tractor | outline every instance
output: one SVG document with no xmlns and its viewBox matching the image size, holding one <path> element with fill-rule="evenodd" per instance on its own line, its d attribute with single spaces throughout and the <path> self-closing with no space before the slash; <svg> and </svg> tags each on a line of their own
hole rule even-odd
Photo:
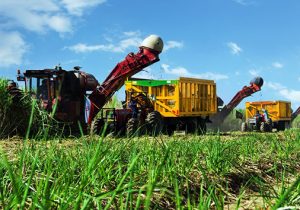
<svg viewBox="0 0 300 210">
<path fill-rule="evenodd" d="M 268 111 L 264 109 L 260 110 L 262 111 L 256 110 L 256 114 L 252 117 L 247 119 L 247 122 L 243 122 L 241 126 L 241 130 L 242 132 L 249 131 L 255 131 L 268 132 L 272 131 L 272 119 L 269 117 L 268 112 Z"/>
<path fill-rule="evenodd" d="M 259 131 L 265 132 L 272 131 L 274 128 L 278 131 L 282 131 L 290 127 L 292 117 L 291 110 L 291 103 L 287 101 L 276 100 L 278 101 L 264 101 L 246 102 L 245 105 L 246 109 L 245 110 L 245 115 L 246 119 L 242 124 L 241 130 L 244 131 L 261 130 Z"/>
</svg>

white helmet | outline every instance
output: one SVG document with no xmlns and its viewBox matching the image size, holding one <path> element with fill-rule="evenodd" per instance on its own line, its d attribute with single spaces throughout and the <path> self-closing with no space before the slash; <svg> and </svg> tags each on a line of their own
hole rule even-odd
<svg viewBox="0 0 300 210">
<path fill-rule="evenodd" d="M 144 47 L 152 49 L 159 52 L 160 53 L 162 52 L 163 48 L 163 42 L 161 38 L 159 36 L 155 35 L 151 35 L 149 36 L 142 41 L 144 42 L 142 42 L 140 47 Z"/>
</svg>

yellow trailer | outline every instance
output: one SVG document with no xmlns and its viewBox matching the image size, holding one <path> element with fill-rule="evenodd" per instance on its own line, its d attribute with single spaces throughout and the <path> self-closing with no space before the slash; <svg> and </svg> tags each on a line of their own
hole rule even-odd
<svg viewBox="0 0 300 210">
<path fill-rule="evenodd" d="M 291 117 L 292 113 L 291 108 L 291 102 L 287 101 L 284 101 L 279 100 L 275 101 L 267 101 L 247 102 L 245 103 L 246 111 L 245 116 L 246 114 L 246 122 L 248 123 L 248 127 L 252 124 L 257 124 L 258 119 L 257 118 L 261 117 L 262 125 L 260 130 L 264 131 L 263 130 L 263 128 L 269 126 L 269 131 L 271 128 L 275 128 L 278 130 L 283 130 L 289 127 L 290 127 Z"/>
<path fill-rule="evenodd" d="M 216 85 L 214 81 L 209 80 L 181 77 L 176 80 L 155 80 L 133 79 L 125 82 L 126 98 L 128 104 L 132 95 L 136 95 L 144 92 L 151 100 L 155 110 L 159 112 L 163 118 L 163 122 L 168 132 L 173 131 L 177 129 L 182 128 L 189 132 L 194 132 L 198 128 L 202 130 L 206 129 L 206 123 L 211 115 L 217 114 L 217 104 Z"/>
</svg>

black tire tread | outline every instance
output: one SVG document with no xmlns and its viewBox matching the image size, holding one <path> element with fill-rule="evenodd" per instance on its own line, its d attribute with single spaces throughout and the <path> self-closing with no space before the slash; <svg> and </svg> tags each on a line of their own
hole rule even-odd
<svg viewBox="0 0 300 210">
<path fill-rule="evenodd" d="M 157 111 L 153 111 L 148 114 L 146 120 L 147 126 L 147 130 L 149 135 L 156 136 L 161 132 L 162 128 L 162 118 L 161 114 Z"/>
<path fill-rule="evenodd" d="M 241 127 L 241 132 L 246 132 L 248 130 L 247 127 L 247 123 L 246 122 L 242 122 Z"/>
<path fill-rule="evenodd" d="M 127 135 L 128 137 L 132 137 L 138 135 L 138 122 L 137 118 L 130 118 L 127 123 L 126 128 Z"/>
<path fill-rule="evenodd" d="M 90 130 L 90 134 L 93 135 L 101 135 L 104 131 L 105 124 L 103 119 L 99 118 L 100 119 L 96 119 L 92 122 Z"/>
</svg>

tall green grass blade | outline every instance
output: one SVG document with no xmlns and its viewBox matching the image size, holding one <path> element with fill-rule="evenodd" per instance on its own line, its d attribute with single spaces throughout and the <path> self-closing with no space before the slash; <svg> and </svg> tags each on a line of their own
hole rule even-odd
<svg viewBox="0 0 300 210">
<path fill-rule="evenodd" d="M 138 160 L 139 156 L 140 155 L 136 155 L 132 161 L 131 162 L 126 172 L 120 181 L 111 198 L 108 202 L 108 204 L 106 205 L 104 209 L 106 210 L 109 209 L 113 201 L 116 196 L 118 191 L 119 191 L 123 184 L 123 183 L 128 176 L 131 171 L 135 165 L 137 160 Z"/>
<path fill-rule="evenodd" d="M 3 151 L 0 150 L 1 152 L 1 167 L 2 167 L 8 171 L 9 177 L 11 181 L 12 185 L 13 197 L 13 203 L 12 205 L 16 207 L 19 203 L 20 205 L 22 201 L 22 195 L 21 186 L 22 180 L 21 182 L 21 177 L 16 174 L 15 173 L 12 167 L 12 166 L 8 160 L 6 155 L 5 155 Z M 16 198 L 16 202 L 15 200 Z"/>
<path fill-rule="evenodd" d="M 28 126 L 26 133 L 26 135 L 25 139 L 28 139 L 30 134 L 30 131 L 32 126 L 34 114 L 35 110 L 36 100 L 33 99 L 32 102 L 31 114 L 30 115 Z"/>
<path fill-rule="evenodd" d="M 35 171 L 37 160 L 37 152 L 34 157 L 34 159 L 31 165 L 31 172 L 29 178 L 28 177 L 28 182 L 26 184 L 26 188 L 25 188 L 22 202 L 20 206 L 20 209 L 24 209 L 25 208 L 25 204 L 28 194 L 28 192 L 30 188 L 33 177 L 35 173 Z"/>
<path fill-rule="evenodd" d="M 168 149 L 166 149 L 165 154 L 160 164 L 157 168 L 156 173 L 155 173 L 153 181 L 149 180 L 149 183 L 147 189 L 147 193 L 145 203 L 145 209 L 149 209 L 150 208 L 152 193 L 153 195 L 153 191 L 157 183 L 158 179 L 161 174 L 161 172 L 163 169 L 163 167 L 168 157 L 170 150 Z"/>
<path fill-rule="evenodd" d="M 280 207 L 281 207 L 290 200 L 288 199 L 291 193 L 298 187 L 299 187 L 300 183 L 300 176 L 298 176 L 298 177 L 290 187 L 280 196 L 276 203 L 276 204 L 271 208 L 275 210 Z"/>
</svg>

